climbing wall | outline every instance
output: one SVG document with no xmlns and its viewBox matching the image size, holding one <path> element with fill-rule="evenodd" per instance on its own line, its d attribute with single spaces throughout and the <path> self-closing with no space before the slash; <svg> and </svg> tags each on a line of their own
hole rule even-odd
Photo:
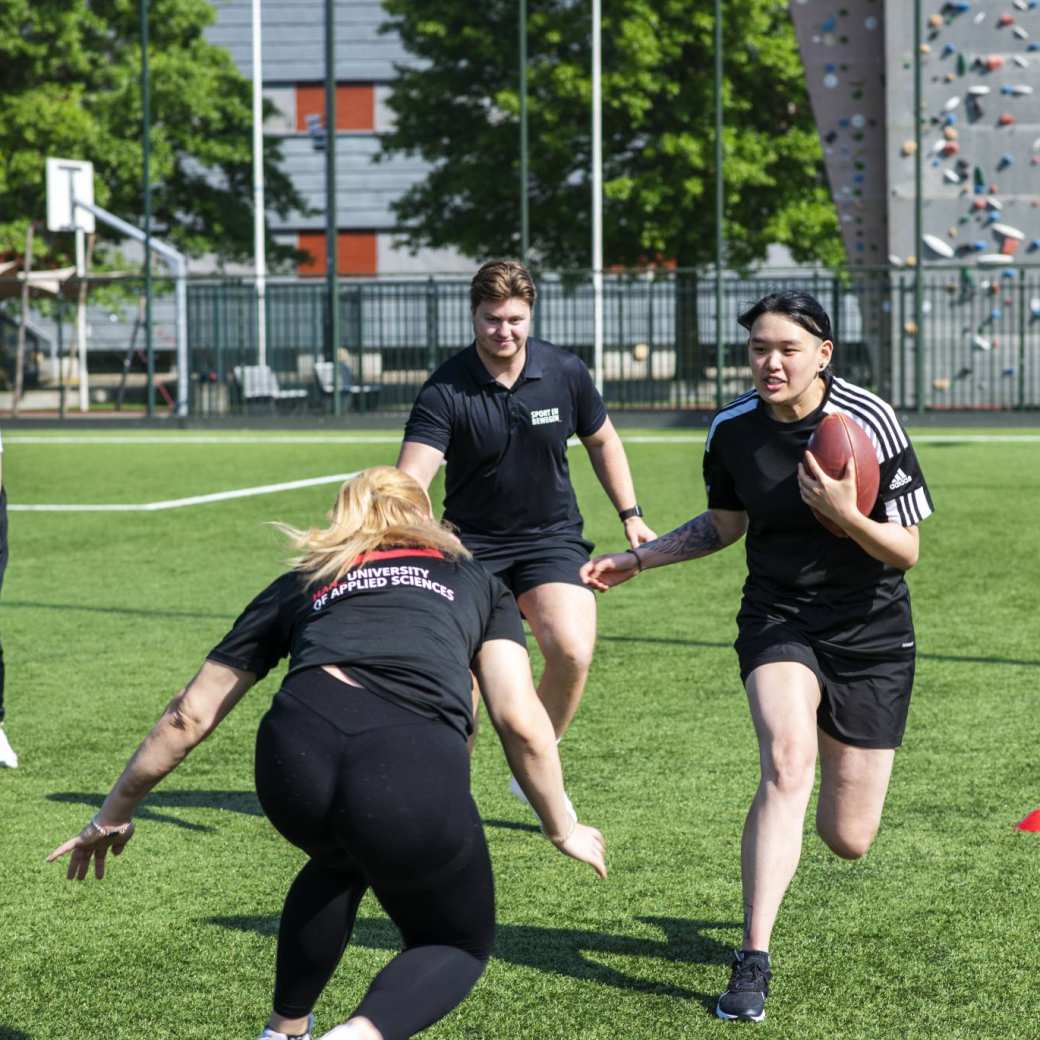
<svg viewBox="0 0 1040 1040">
<path fill-rule="evenodd" d="M 1040 300 L 1032 298 L 1037 275 L 1019 266 L 1040 261 L 1040 9 L 1037 0 L 977 0 L 929 4 L 925 1 L 921 51 L 923 100 L 923 262 L 927 277 L 926 313 L 920 332 L 908 318 L 898 328 L 903 384 L 910 388 L 917 339 L 924 349 L 926 402 L 934 408 L 1017 404 L 1021 385 L 1035 385 L 1040 332 Z M 913 4 L 904 0 L 886 2 L 887 94 L 890 262 L 896 266 L 917 263 L 914 237 Z"/>
<path fill-rule="evenodd" d="M 1029 270 L 1022 265 L 1040 264 L 1040 0 L 924 0 L 922 34 L 924 256 L 915 257 L 914 4 L 911 0 L 792 0 L 790 4 L 850 266 L 888 264 L 891 290 L 885 301 L 879 294 L 860 293 L 865 329 L 873 329 L 886 360 L 884 390 L 907 405 L 915 404 L 916 350 L 923 349 L 925 403 L 931 407 L 1005 407 L 1018 404 L 1040 405 L 1040 267 Z M 917 329 L 913 301 L 914 267 L 920 261 L 925 273 L 924 321 Z"/>
<path fill-rule="evenodd" d="M 844 244 L 851 264 L 883 264 L 888 253 L 885 119 L 886 115 L 883 6 L 880 0 L 848 0 L 841 4 L 825 0 L 792 0 L 791 11 L 805 68 L 812 107 L 819 129 L 828 177 L 838 213 Z"/>
<path fill-rule="evenodd" d="M 887 202 L 885 60 L 882 0 L 849 0 L 841 4 L 828 0 L 791 0 L 790 8 L 806 73 L 809 94 L 820 135 L 828 179 L 835 203 L 847 257 L 852 265 L 875 266 L 885 263 L 888 252 Z M 866 284 L 857 292 L 863 340 L 875 374 L 891 369 L 887 359 L 893 331 L 890 310 L 874 285 Z"/>
</svg>

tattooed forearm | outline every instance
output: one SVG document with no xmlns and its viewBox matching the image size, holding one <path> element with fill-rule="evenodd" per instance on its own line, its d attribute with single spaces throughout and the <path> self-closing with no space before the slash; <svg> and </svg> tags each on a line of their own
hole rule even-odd
<svg viewBox="0 0 1040 1040">
<path fill-rule="evenodd" d="M 670 532 L 640 547 L 640 555 L 652 559 L 654 553 L 672 558 L 664 562 L 673 562 L 706 556 L 723 548 L 723 543 L 708 513 L 703 513 Z"/>
</svg>

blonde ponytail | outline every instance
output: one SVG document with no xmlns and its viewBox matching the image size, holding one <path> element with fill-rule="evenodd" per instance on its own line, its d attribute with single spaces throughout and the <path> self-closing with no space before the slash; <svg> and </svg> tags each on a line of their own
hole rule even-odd
<svg viewBox="0 0 1040 1040">
<path fill-rule="evenodd" d="M 468 558 L 470 554 L 454 534 L 433 518 L 429 499 L 422 487 L 409 475 L 394 467 L 378 466 L 363 471 L 342 485 L 330 512 L 328 528 L 302 530 L 280 523 L 272 524 L 285 534 L 299 554 L 290 560 L 291 566 L 311 581 L 322 582 L 336 581 L 362 562 L 364 554 L 387 548 L 434 548 L 451 558 Z"/>
</svg>

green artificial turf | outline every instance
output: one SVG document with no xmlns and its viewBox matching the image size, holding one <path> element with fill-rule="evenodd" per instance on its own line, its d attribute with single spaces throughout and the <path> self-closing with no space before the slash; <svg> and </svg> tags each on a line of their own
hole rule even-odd
<svg viewBox="0 0 1040 1040">
<path fill-rule="evenodd" d="M 135 839 L 104 881 L 73 884 L 44 855 L 85 823 L 142 735 L 251 596 L 282 569 L 284 542 L 265 522 L 319 523 L 335 494 L 332 484 L 156 512 L 11 513 L 11 557 L 0 606 L 7 684 L 8 731 L 23 766 L 0 774 L 3 874 L 0 883 L 0 1040 L 255 1038 L 268 1012 L 280 900 L 303 859 L 263 820 L 251 788 L 253 732 L 278 683 L 274 675 L 255 688 L 210 740 L 145 802 Z M 910 575 L 920 651 L 917 685 L 880 835 L 867 859 L 852 864 L 833 858 L 807 828 L 803 858 L 774 933 L 775 982 L 762 1031 L 774 1038 L 1034 1038 L 1037 1034 L 1036 891 L 1040 838 L 1012 826 L 1040 801 L 1036 746 L 1040 532 L 1040 442 L 988 441 L 929 428 L 916 443 L 937 509 L 923 526 L 921 562 Z M 490 726 L 483 725 L 473 760 L 473 782 L 495 863 L 499 920 L 496 956 L 468 1001 L 426 1035 L 441 1038 L 713 1038 L 735 1029 L 712 1018 L 713 1001 L 726 980 L 729 949 L 740 940 L 739 832 L 757 780 L 757 753 L 730 643 L 744 567 L 739 545 L 714 557 L 647 574 L 600 599 L 600 637 L 586 699 L 561 748 L 569 790 L 583 819 L 602 828 L 609 842 L 609 880 L 560 855 L 535 832 L 531 815 L 507 794 L 507 767 Z M 26 436 L 7 429 L 3 471 L 11 503 L 143 503 L 347 472 L 394 459 L 397 433 L 359 438 L 255 434 L 142 436 L 135 433 Z M 641 503 L 659 534 L 704 508 L 697 434 L 651 444 L 626 431 Z M 316 1010 L 320 1031 L 346 1016 L 395 947 L 396 934 L 373 901 L 365 899 L 353 944 Z M 621 529 L 580 448 L 570 454 L 589 536 L 603 551 L 621 546 Z"/>
</svg>

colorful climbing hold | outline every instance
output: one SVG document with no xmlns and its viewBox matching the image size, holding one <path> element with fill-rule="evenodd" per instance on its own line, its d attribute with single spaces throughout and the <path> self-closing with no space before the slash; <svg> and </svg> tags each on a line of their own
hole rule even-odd
<svg viewBox="0 0 1040 1040">
<path fill-rule="evenodd" d="M 1024 232 L 1017 228 L 1003 223 L 996 223 L 992 225 L 992 230 L 997 234 L 1007 239 L 1015 241 L 1020 243 L 1025 240 L 1026 236 Z"/>
<path fill-rule="evenodd" d="M 943 239 L 935 235 L 926 233 L 922 237 L 924 244 L 937 255 L 945 259 L 951 259 L 955 255 L 953 247 Z"/>
<path fill-rule="evenodd" d="M 1017 122 L 1016 117 L 1009 113 L 1002 113 L 997 120 L 998 126 L 1007 126 L 1012 125 Z"/>
<path fill-rule="evenodd" d="M 913 156 L 917 150 L 917 145 L 915 140 L 906 140 L 901 147 L 901 154 L 905 157 Z"/>
</svg>

